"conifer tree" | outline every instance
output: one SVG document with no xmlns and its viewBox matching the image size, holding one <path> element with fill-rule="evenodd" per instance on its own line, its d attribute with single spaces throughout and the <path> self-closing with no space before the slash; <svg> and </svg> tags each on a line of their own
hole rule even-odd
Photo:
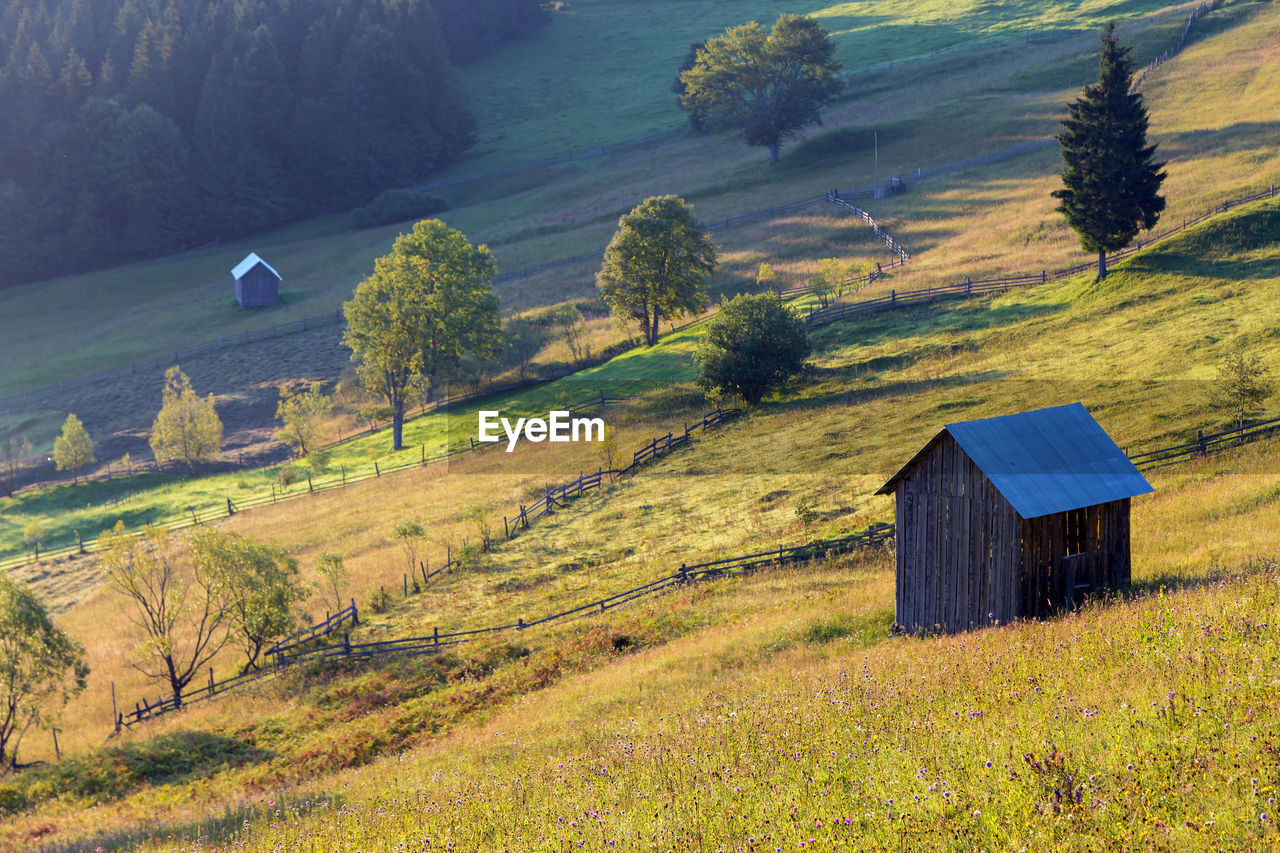
<svg viewBox="0 0 1280 853">
<path fill-rule="evenodd" d="M 1068 105 L 1068 118 L 1062 122 L 1067 131 L 1058 136 L 1064 163 L 1063 188 L 1052 193 L 1059 201 L 1058 211 L 1063 213 L 1071 227 L 1079 233 L 1083 250 L 1098 253 L 1098 281 L 1106 276 L 1106 253 L 1126 247 L 1140 230 L 1154 227 L 1166 204 L 1159 191 L 1164 178 L 1163 163 L 1153 160 L 1157 145 L 1147 145 L 1148 116 L 1141 94 L 1131 91 L 1130 48 L 1118 44 L 1112 22 L 1102 36 L 1098 82 L 1086 86 L 1082 96 Z"/>
</svg>

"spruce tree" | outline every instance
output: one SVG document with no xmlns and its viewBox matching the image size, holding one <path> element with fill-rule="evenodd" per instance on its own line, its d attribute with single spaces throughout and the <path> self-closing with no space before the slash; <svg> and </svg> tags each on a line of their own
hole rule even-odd
<svg viewBox="0 0 1280 853">
<path fill-rule="evenodd" d="M 1106 253 L 1126 247 L 1140 230 L 1154 227 L 1166 203 L 1159 190 L 1165 176 L 1164 163 L 1153 161 L 1157 145 L 1147 145 L 1148 116 L 1141 94 L 1131 91 L 1130 48 L 1118 44 L 1112 22 L 1103 33 L 1098 83 L 1086 85 L 1083 95 L 1068 105 L 1068 118 L 1062 122 L 1067 131 L 1058 136 L 1064 163 L 1063 188 L 1052 193 L 1060 201 L 1058 209 L 1078 233 L 1084 250 L 1098 253 L 1098 281 L 1106 276 Z"/>
</svg>

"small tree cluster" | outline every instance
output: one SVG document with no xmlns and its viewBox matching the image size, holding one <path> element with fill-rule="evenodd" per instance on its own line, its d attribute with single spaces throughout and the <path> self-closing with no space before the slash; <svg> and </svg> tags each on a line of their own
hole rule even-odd
<svg viewBox="0 0 1280 853">
<path fill-rule="evenodd" d="M 166 683 L 179 707 L 185 690 L 195 677 L 229 642 L 238 641 L 246 654 L 245 671 L 255 666 L 264 646 L 288 633 L 295 623 L 293 608 L 302 599 L 295 562 L 275 545 L 256 543 L 236 533 L 225 534 L 209 528 L 198 528 L 184 539 L 152 525 L 135 534 L 128 532 L 121 522 L 99 538 L 104 550 L 102 560 L 110 586 L 129 603 L 128 618 L 145 637 L 136 649 L 135 668 L 147 676 Z"/>
</svg>

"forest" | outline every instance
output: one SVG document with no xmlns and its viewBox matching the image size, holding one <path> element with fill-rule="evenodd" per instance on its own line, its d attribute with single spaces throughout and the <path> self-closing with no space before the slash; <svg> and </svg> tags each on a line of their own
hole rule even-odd
<svg viewBox="0 0 1280 853">
<path fill-rule="evenodd" d="M 381 190 L 422 180 L 455 159 L 474 139 L 475 118 L 457 68 L 535 29 L 547 19 L 539 0 L 0 0 L 0 286 L 76 272 L 240 236 L 297 219 L 363 204 Z"/>
</svg>

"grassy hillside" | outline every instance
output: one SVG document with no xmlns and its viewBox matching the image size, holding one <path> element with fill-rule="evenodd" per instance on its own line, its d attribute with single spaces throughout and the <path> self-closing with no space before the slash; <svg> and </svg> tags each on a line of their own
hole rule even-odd
<svg viewBox="0 0 1280 853">
<path fill-rule="evenodd" d="M 55 603 L 61 623 L 89 649 L 90 687 L 60 721 L 65 761 L 0 780 L 0 846 L 289 849 L 392 849 L 399 844 L 452 849 L 908 847 L 1067 849 L 1265 849 L 1274 845 L 1277 723 L 1274 634 L 1280 519 L 1276 445 L 1265 443 L 1152 474 L 1156 493 L 1133 501 L 1133 588 L 1048 620 L 945 638 L 891 637 L 892 554 L 880 552 L 685 589 L 601 616 L 501 636 L 434 658 L 298 672 L 130 731 L 106 745 L 113 685 L 123 706 L 157 690 L 131 667 L 136 642 L 91 558 L 28 567 L 19 574 Z M 398 521 L 417 519 L 431 531 L 420 555 L 432 566 L 552 484 L 606 463 L 597 445 L 525 445 L 511 455 L 496 449 L 235 515 L 224 528 L 277 541 L 298 558 L 308 582 L 321 551 L 342 551 L 363 616 L 353 641 L 530 619 L 667 574 L 681 564 L 852 531 L 893 515 L 875 489 L 944 423 L 1081 400 L 1122 446 L 1174 443 L 1222 418 L 1206 406 L 1206 389 L 1224 355 L 1242 345 L 1280 369 L 1280 207 L 1273 201 L 1236 210 L 1126 260 L 1100 285 L 1083 277 L 985 299 L 923 307 L 815 329 L 813 371 L 740 419 L 557 513 L 406 597 L 399 592 L 405 559 L 389 535 Z M 1268 3 L 1227 3 L 1192 47 L 1147 84 L 1154 126 L 1169 157 L 1170 220 L 1280 176 L 1273 136 L 1280 16 Z M 1079 249 L 1052 211 L 1055 156 L 1049 152 L 948 175 L 874 206 L 915 257 L 877 288 L 900 288 L 1076 261 Z M 593 165 L 516 200 L 530 211 L 559 192 L 581 219 L 486 225 L 532 253 L 600 227 L 640 187 L 689 182 L 700 211 L 761 203 L 802 181 L 839 186 L 868 151 L 853 117 L 895 104 L 888 78 L 869 77 L 866 101 L 842 103 L 836 116 L 850 125 L 810 137 L 774 172 L 731 157 L 732 141 L 683 141 L 637 156 L 627 177 Z M 1068 76 L 1089 75 L 1088 52 L 1060 43 L 1028 59 L 993 49 L 958 75 L 912 69 L 912 86 L 937 90 L 901 112 L 902 135 L 882 134 L 881 157 L 899 171 L 931 151 L 1051 130 Z M 698 416 L 708 405 L 692 385 L 692 330 L 570 378 L 490 403 L 529 415 L 601 391 L 633 397 L 604 415 L 623 453 Z M 4 504 L 0 534 L 11 542 L 28 517 L 65 532 L 269 487 L 272 470 L 182 481 L 128 481 L 36 493 Z M 847 233 L 830 219 L 795 216 L 744 228 L 726 263 L 741 278 L 770 257 L 795 278 Z M 405 441 L 434 449 L 474 432 L 474 408 L 413 421 Z M 342 445 L 335 466 L 390 460 L 381 436 Z M 52 758 L 47 732 L 31 732 L 23 760 Z M 548 299 L 577 294 L 587 285 L 568 279 L 546 283 Z M 220 676 L 239 667 L 229 652 L 213 662 Z M 382 613 L 369 604 L 383 586 L 392 600 Z M 945 141 L 918 128 L 955 128 Z"/>
<path fill-rule="evenodd" d="M 380 615 L 371 615 L 358 636 L 375 637 L 484 626 L 522 614 L 530 618 L 636 584 L 687 562 L 861 527 L 890 515 L 886 501 L 870 493 L 943 422 L 1081 399 L 1120 442 L 1181 437 L 1210 418 L 1203 405 L 1204 380 L 1221 354 L 1243 339 L 1274 363 L 1279 356 L 1265 308 L 1280 287 L 1280 211 L 1256 204 L 1124 263 L 1100 288 L 1080 279 L 979 302 L 925 308 L 819 331 L 816 375 L 741 421 L 601 493 L 586 498 Z M 458 661 L 377 677 L 373 704 L 349 705 L 364 677 L 273 688 L 235 699 L 238 723 L 228 729 L 216 702 L 125 738 L 126 749 L 148 754 L 158 733 L 200 732 L 215 739 L 206 763 L 162 779 L 209 779 L 157 790 L 143 778 L 103 793 L 33 776 L 15 793 L 40 804 L 43 791 L 64 791 L 91 822 L 159 806 L 179 820 L 210 813 L 230 790 L 308 777 L 324 767 L 357 766 L 461 724 L 474 713 L 585 670 L 631 679 L 630 665 L 679 669 L 697 653 L 727 672 L 720 701 L 751 708 L 779 666 L 829 679 L 827 633 L 873 639 L 890 599 L 887 561 L 877 558 L 864 585 L 818 576 L 841 590 L 837 599 L 791 589 L 772 618 L 767 605 L 749 618 L 728 619 L 664 600 L 612 621 L 579 623 L 560 632 L 527 631 L 516 645 L 463 650 Z M 475 528 L 467 510 L 476 503 L 490 513 L 537 490 L 551 473 L 591 466 L 593 449 L 542 446 L 507 457 L 499 452 L 236 516 L 231 528 L 280 541 L 304 562 L 341 541 L 363 602 L 372 583 L 396 585 L 403 567 L 389 531 L 402 518 L 419 518 L 434 532 L 425 557 L 433 564 Z M 1208 573 L 1242 566 L 1278 546 L 1272 447 L 1260 447 L 1155 476 L 1156 496 L 1135 501 L 1134 570 L 1140 589 L 1179 586 L 1178 619 L 1196 621 L 1230 604 L 1243 620 L 1261 618 L 1275 576 L 1265 567 L 1197 592 Z M 1112 719 L 1127 707 L 1146 707 L 1151 680 L 1136 681 L 1105 699 L 1082 682 L 1099 663 L 1093 643 L 1110 643 L 1105 665 L 1124 669 L 1146 640 L 1133 626 L 1172 611 L 1158 596 L 1131 604 L 1116 599 L 1056 623 L 1013 627 L 1017 639 L 901 640 L 877 644 L 876 671 L 928 672 L 955 666 L 955 644 L 1081 645 L 1079 671 L 1065 680 L 1061 696 Z M 108 679 L 127 697 L 147 688 L 126 670 L 129 638 L 109 626 L 116 602 L 100 589 L 66 611 L 62 619 L 90 646 L 95 672 L 89 693 L 65 718 L 64 741 L 78 752 L 100 737 L 109 712 Z M 1110 780 L 1092 795 L 1126 804 L 1099 744 L 1120 742 L 1142 773 L 1134 778 L 1165 820 L 1175 801 L 1150 791 L 1167 766 L 1164 737 L 1099 726 L 1026 741 L 1038 761 L 1052 745 Z M 999 774 L 974 775 L 938 755 L 933 766 L 954 793 L 992 816 L 1003 831 L 1051 832 L 1026 823 L 1004 787 L 1022 752 L 1017 750 L 996 760 Z M 1047 701 L 992 705 L 963 666 L 952 707 L 983 712 L 984 721 L 958 732 L 945 756 L 970 756 L 994 726 L 1033 726 Z M 667 373 L 668 385 L 609 417 L 623 436 L 643 435 L 672 422 L 695 398 L 682 395 L 679 370 Z M 674 742 L 692 751 L 699 736 L 680 722 L 689 703 L 705 703 L 704 688 L 678 678 L 652 687 L 672 711 Z M 637 646 L 671 645 L 673 658 L 614 662 L 613 630 L 645 637 Z M 1042 678 L 1049 661 L 1031 651 L 990 678 L 1003 696 L 1025 677 Z M 1235 759 L 1257 769 L 1266 758 L 1250 744 L 1220 742 L 1178 725 L 1191 750 L 1230 748 Z M 1246 632 L 1222 647 L 1233 680 L 1254 670 L 1236 665 L 1266 652 L 1259 635 Z M 90 831 L 69 805 L 47 803 L 5 831 L 23 833 L 42 820 Z M 605 749 L 592 738 L 568 745 L 536 723 L 529 733 L 541 753 Z M 1157 681 L 1205 706 L 1201 693 L 1185 693 L 1192 670 L 1175 654 Z M 889 753 L 874 753 L 884 800 L 906 781 L 888 770 Z M 757 796 L 742 803 L 751 820 L 777 822 L 774 806 Z M 958 815 L 931 807 L 914 818 L 947 833 Z M 1202 809 L 1233 815 L 1229 838 L 1243 837 L 1236 805 L 1204 799 Z M 773 744 L 793 718 L 764 716 L 758 736 Z M 818 648 L 776 658 L 793 631 Z M 505 773 L 524 775 L 527 752 L 496 758 Z M 539 790 L 537 814 L 559 813 L 560 795 Z M 460 673 L 479 672 L 479 694 L 451 686 Z M 615 695 L 616 727 L 640 711 Z M 1260 699 L 1251 693 L 1242 707 L 1268 726 Z M 809 805 L 825 816 L 835 804 L 818 796 Z M 635 826 L 674 832 L 664 818 Z M 643 632 L 631 619 L 660 621 Z M 898 747 L 892 728 L 879 735 Z"/>
<path fill-rule="evenodd" d="M 1031 2 L 993 4 L 926 1 L 835 3 L 810 0 L 782 8 L 766 0 L 748 0 L 727 4 L 680 0 L 583 0 L 567 4 L 541 36 L 466 68 L 477 110 L 480 141 L 469 158 L 454 171 L 562 154 L 679 127 L 681 120 L 669 88 L 689 45 L 723 33 L 725 29 L 754 19 L 769 27 L 782 11 L 813 16 L 831 32 L 838 46 L 837 55 L 846 70 L 854 73 L 952 52 L 952 62 L 966 62 L 971 52 L 997 44 L 1012 44 L 1029 54 L 1040 45 L 1095 30 L 1108 20 L 1131 18 L 1166 8 L 1165 3 L 1094 0 L 1049 5 Z"/>
<path fill-rule="evenodd" d="M 1065 97 L 1092 76 L 1090 57 L 1097 51 L 1091 23 L 1081 23 L 1078 36 L 1028 48 L 1025 44 L 988 47 L 966 55 L 960 69 L 952 58 L 859 76 L 848 97 L 827 114 L 826 127 L 852 130 L 814 146 L 792 148 L 781 169 L 764 169 L 764 158 L 732 137 L 680 138 L 638 151 L 446 190 L 453 207 L 443 218 L 494 248 L 503 272 L 603 248 L 620 214 L 648 195 L 676 191 L 696 203 L 698 215 L 708 222 L 818 193 L 833 185 L 866 184 L 872 177 L 871 129 L 880 132 L 882 174 L 896 174 L 965 157 L 1052 132 Z M 0 378 L 0 396 L 37 387 L 203 340 L 335 310 L 405 225 L 353 232 L 345 216 L 332 216 L 257 237 L 104 272 L 7 289 L 0 296 L 0 351 L 10 366 Z M 228 270 L 251 250 L 263 255 L 285 276 L 283 305 L 266 311 L 235 311 Z M 591 294 L 590 264 L 500 286 L 505 306 L 512 309 Z M 587 3 L 512 52 L 536 47 L 543 65 L 562 64 L 541 40 L 559 38 L 560 23 L 580 15 L 618 15 L 618 31 L 639 13 L 636 3 Z M 625 80 L 632 96 L 650 91 L 634 84 L 637 69 L 657 81 L 657 99 L 666 104 L 671 67 L 663 52 L 623 65 L 620 78 L 591 74 L 589 81 Z M 1142 63 L 1175 42 L 1182 27 L 1178 15 L 1158 16 L 1130 33 Z M 1252 14 L 1260 3 L 1229 5 L 1205 21 L 1205 33 Z M 742 5 L 683 3 L 682 11 L 729 16 L 724 24 L 740 20 Z M 728 255 L 752 251 L 758 227 L 721 236 Z M 1010 25 L 1008 6 L 972 17 L 973 27 Z M 537 79 L 511 56 L 516 80 Z M 728 268 L 724 282 L 741 282 L 742 269 Z M 682 39 L 673 44 L 677 63 L 688 43 Z M 582 114 L 616 115 L 584 104 Z M 1158 6 L 1125 4 L 1125 14 Z M 1026 28 L 1046 24 L 1027 12 Z M 644 39 L 659 39 L 658 30 L 642 28 Z M 60 347 L 62 337 L 75 338 L 76 348 Z M 1085 10 L 1084 22 L 1106 12 Z M 535 107 L 530 108 L 537 121 L 550 121 Z"/>
<path fill-rule="evenodd" d="M 1266 83 L 1279 72 L 1280 18 L 1270 9 L 1249 3 L 1224 6 L 1202 21 L 1204 37 L 1147 82 L 1154 127 L 1170 157 L 1166 223 L 1201 212 L 1206 204 L 1273 181 L 1280 172 L 1280 155 L 1269 143 L 1268 122 L 1248 119 L 1278 115 Z M 908 194 L 876 202 L 872 209 L 915 254 L 910 265 L 880 282 L 870 295 L 893 288 L 906 289 L 1006 273 L 1022 273 L 1079 261 L 1078 243 L 1052 208 L 1058 156 L 1052 149 L 918 183 Z M 89 537 L 121 516 L 133 523 L 266 493 L 278 472 L 273 468 L 150 487 L 153 480 L 120 480 L 86 489 L 64 488 L 11 502 L 0 522 L 0 547 L 10 554 L 22 551 L 22 529 L 33 519 L 45 526 L 50 544 L 71 543 L 75 529 Z M 720 238 L 727 244 L 717 290 L 730 293 L 752 280 L 758 263 L 767 259 L 780 270 L 785 284 L 798 284 L 816 259 L 832 254 L 865 259 L 885 257 L 864 227 L 821 211 L 750 225 Z M 496 401 L 527 414 L 600 392 L 629 394 L 634 383 L 668 381 L 672 363 L 688 364 L 689 336 L 665 344 L 658 361 L 623 359 L 529 394 Z M 956 124 L 955 113 L 968 103 L 992 111 L 1022 108 L 1044 112 L 1043 127 L 1051 129 L 1050 106 L 1066 93 L 1037 91 L 1046 77 L 1016 84 L 1030 90 L 1016 95 L 1006 91 L 1035 65 L 981 83 L 1005 94 L 945 105 L 920 106 L 921 129 L 933 123 Z M 843 183 L 841 171 L 866 139 L 840 128 L 798 146 L 791 156 L 819 167 L 825 183 Z M 765 177 L 752 177 L 751 167 L 733 167 L 737 179 L 696 204 L 716 203 L 730 196 L 770 203 L 766 190 L 789 186 L 809 174 L 784 160 L 783 168 Z M 334 466 L 364 467 L 394 462 L 381 436 L 347 446 L 335 455 Z M 406 457 L 443 447 L 444 419 L 425 419 L 409 427 Z M 580 278 L 550 282 L 557 272 L 538 280 L 559 297 L 590 294 L 589 273 L 584 267 Z M 682 179 L 690 180 L 715 151 L 689 145 L 679 149 Z M 450 417 L 461 428 L 453 440 L 464 443 L 474 421 L 473 409 L 463 408 Z M 604 318 L 595 322 L 594 345 L 600 347 L 619 333 Z M 931 139 L 921 131 L 881 150 L 887 162 L 893 152 Z M 201 381 L 246 381 L 241 371 L 207 370 Z M 139 419 L 147 425 L 156 394 L 139 390 Z M 94 401 L 100 411 L 118 412 L 127 403 Z M 53 412 L 44 422 L 52 433 L 62 416 Z M 199 389 L 225 393 L 231 386 L 200 384 Z M 590 185 L 570 183 L 563 190 L 587 192 Z M 950 83 L 963 91 L 974 82 L 961 78 Z M 1067 55 L 1041 57 L 1051 67 Z M 567 355 L 551 347 L 546 356 L 563 359 Z M 1164 32 L 1151 43 L 1165 43 L 1171 33 Z"/>
</svg>

